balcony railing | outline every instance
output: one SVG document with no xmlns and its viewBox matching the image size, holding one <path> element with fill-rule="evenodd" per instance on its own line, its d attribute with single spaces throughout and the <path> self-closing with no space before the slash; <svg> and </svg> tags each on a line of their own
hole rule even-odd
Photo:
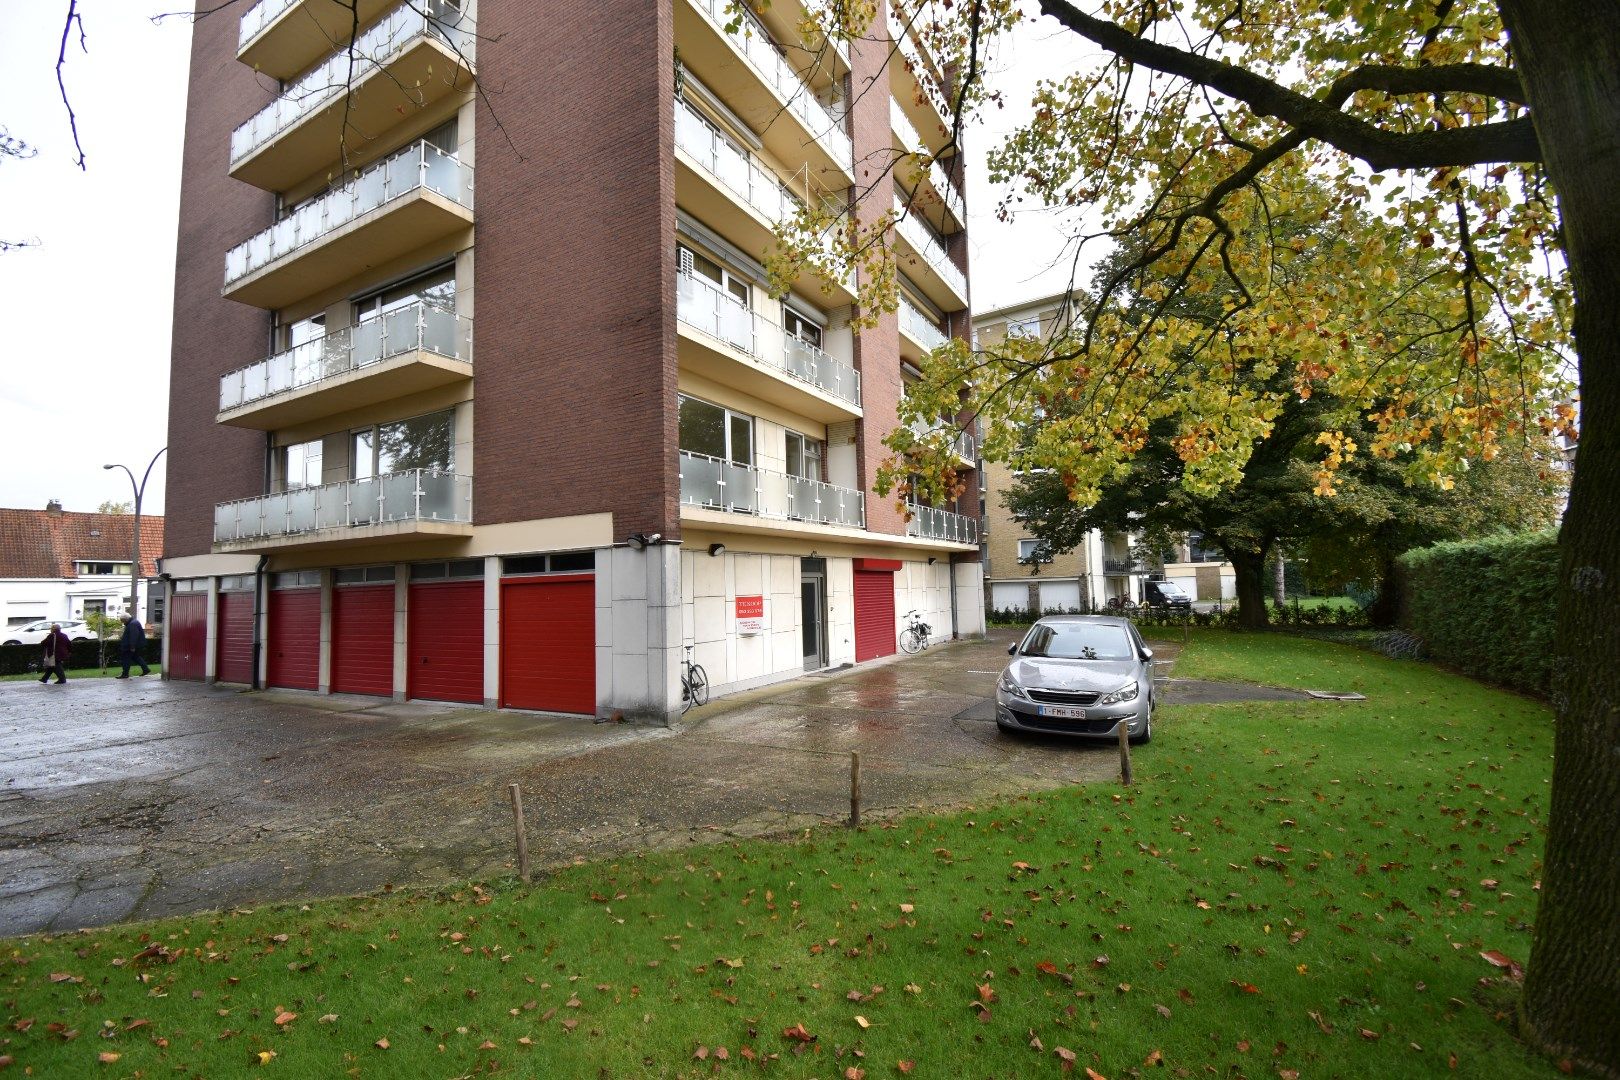
<svg viewBox="0 0 1620 1080">
<path fill-rule="evenodd" d="M 907 510 L 911 516 L 907 523 L 907 535 L 911 537 L 965 544 L 978 544 L 978 527 L 976 519 L 957 513 L 913 503 L 907 503 Z"/>
<path fill-rule="evenodd" d="M 725 29 L 733 16 L 728 0 L 691 0 L 719 33 L 730 38 L 733 45 L 749 61 L 764 82 L 772 87 L 777 97 L 826 148 L 835 162 L 853 176 L 853 147 L 841 121 L 815 97 L 811 89 L 776 49 L 762 26 L 750 18 L 745 18 L 734 33 Z"/>
<path fill-rule="evenodd" d="M 298 0 L 261 0 L 244 14 L 239 25 L 239 51 L 246 46 L 294 4 Z"/>
<path fill-rule="evenodd" d="M 797 209 L 797 200 L 784 187 L 779 179 L 727 139 L 696 109 L 677 96 L 675 100 L 675 138 L 677 146 L 689 154 L 728 188 L 773 223 L 788 219 Z"/>
<path fill-rule="evenodd" d="M 895 212 L 898 216 L 897 228 L 900 234 L 957 296 L 965 299 L 967 295 L 966 276 L 950 259 L 941 240 L 915 213 L 908 213 L 905 205 L 897 196 L 894 205 Z"/>
<path fill-rule="evenodd" d="M 918 133 L 897 101 L 890 99 L 891 126 L 901 137 L 902 144 L 908 152 L 920 156 L 932 158 L 932 152 L 928 144 Z M 961 193 L 950 180 L 939 160 L 931 160 L 928 170 L 930 182 L 945 202 L 948 210 L 958 222 L 965 220 Z"/>
<path fill-rule="evenodd" d="M 908 300 L 901 296 L 900 301 L 899 314 L 900 326 L 903 331 L 924 347 L 925 351 L 931 351 L 944 345 L 948 339 L 944 332 L 939 329 L 930 318 Z"/>
<path fill-rule="evenodd" d="M 677 274 L 677 318 L 695 329 L 854 406 L 860 406 L 860 374 L 856 369 L 835 359 L 816 346 L 786 332 L 704 278 L 685 272 Z"/>
<path fill-rule="evenodd" d="M 973 431 L 968 430 L 956 431 L 954 422 L 950 426 L 952 447 L 957 456 L 969 462 L 977 462 L 977 439 Z M 920 438 L 926 438 L 941 430 L 945 429 L 947 425 L 930 425 L 920 422 L 915 422 L 910 425 L 911 430 Z"/>
<path fill-rule="evenodd" d="M 1104 573 L 1110 575 L 1123 576 L 1147 574 L 1156 572 L 1158 568 L 1143 561 L 1121 557 L 1113 557 L 1105 555 L 1103 561 Z"/>
<path fill-rule="evenodd" d="M 682 504 L 772 519 L 802 521 L 864 529 L 864 493 L 847 488 L 682 450 L 679 454 L 680 494 Z"/>
<path fill-rule="evenodd" d="M 400 355 L 421 351 L 470 363 L 472 356 L 472 322 L 434 304 L 420 301 L 346 328 L 337 330 L 220 377 L 220 411 L 301 390 Z"/>
<path fill-rule="evenodd" d="M 456 0 L 412 0 L 393 11 L 354 40 L 352 49 L 340 48 L 329 58 L 289 87 L 273 102 L 232 132 L 230 159 L 232 167 L 347 92 L 374 70 L 384 68 L 418 39 L 427 36 L 445 42 L 460 55 L 471 58 L 475 35 L 462 24 L 465 18 Z M 248 18 L 244 17 L 242 34 L 247 32 Z M 280 12 L 270 11 L 269 19 Z"/>
<path fill-rule="evenodd" d="M 369 527 L 401 522 L 471 523 L 472 477 L 439 469 L 419 468 L 358 480 L 301 488 L 274 494 L 218 504 L 215 512 L 214 539 L 216 543 L 289 537 L 342 528 Z"/>
<path fill-rule="evenodd" d="M 406 147 L 363 171 L 348 183 L 306 203 L 269 228 L 233 248 L 226 255 L 225 285 L 230 285 L 295 250 L 319 240 L 357 218 L 389 202 L 421 189 L 431 190 L 469 209 L 473 208 L 473 168 L 424 140 Z"/>
</svg>

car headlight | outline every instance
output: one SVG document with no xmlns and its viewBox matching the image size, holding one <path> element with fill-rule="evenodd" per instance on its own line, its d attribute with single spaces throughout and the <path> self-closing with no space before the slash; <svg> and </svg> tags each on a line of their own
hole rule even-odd
<svg viewBox="0 0 1620 1080">
<path fill-rule="evenodd" d="M 1139 694 L 1139 685 L 1133 681 L 1125 686 L 1100 698 L 1098 704 L 1108 705 L 1135 700 Z"/>
<path fill-rule="evenodd" d="M 1009 672 L 1004 671 L 998 682 L 998 689 L 1011 696 L 1028 700 L 1023 688 L 1013 680 Z"/>
</svg>

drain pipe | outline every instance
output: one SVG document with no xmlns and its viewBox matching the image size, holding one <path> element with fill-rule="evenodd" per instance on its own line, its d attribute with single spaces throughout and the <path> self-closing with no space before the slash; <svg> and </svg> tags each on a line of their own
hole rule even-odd
<svg viewBox="0 0 1620 1080">
<path fill-rule="evenodd" d="M 957 602 L 956 577 L 956 563 L 953 556 L 949 565 L 950 569 L 948 590 L 949 594 L 952 632 L 952 640 L 960 639 Z"/>
<path fill-rule="evenodd" d="M 256 691 L 261 689 L 260 680 L 260 664 L 262 645 L 260 633 L 261 619 L 261 609 L 264 593 L 264 572 L 268 562 L 268 554 L 261 554 L 255 569 L 255 596 L 252 629 L 252 674 L 249 688 Z"/>
</svg>

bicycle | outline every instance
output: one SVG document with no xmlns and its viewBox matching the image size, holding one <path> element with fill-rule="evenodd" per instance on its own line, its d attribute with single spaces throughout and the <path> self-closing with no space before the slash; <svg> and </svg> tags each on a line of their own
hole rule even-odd
<svg viewBox="0 0 1620 1080">
<path fill-rule="evenodd" d="M 682 700 L 682 714 L 686 713 L 695 705 L 707 705 L 709 698 L 709 685 L 704 668 L 691 659 L 695 645 L 685 645 L 686 655 L 681 678 Z"/>
<path fill-rule="evenodd" d="M 900 648 L 908 654 L 916 654 L 928 647 L 931 627 L 921 619 L 917 611 L 914 610 L 906 613 L 908 624 L 901 632 L 899 639 Z"/>
<path fill-rule="evenodd" d="M 1136 602 L 1127 597 L 1116 597 L 1108 598 L 1106 606 L 1111 612 L 1117 612 L 1128 615 L 1137 611 L 1139 606 Z"/>
</svg>

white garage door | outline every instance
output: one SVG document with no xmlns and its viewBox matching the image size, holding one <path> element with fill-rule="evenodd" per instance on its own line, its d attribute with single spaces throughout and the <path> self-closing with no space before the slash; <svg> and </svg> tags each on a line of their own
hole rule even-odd
<svg viewBox="0 0 1620 1080">
<path fill-rule="evenodd" d="M 1058 610 L 1065 612 L 1074 611 L 1080 609 L 1080 586 L 1078 581 L 1049 581 L 1040 583 L 1040 603 L 1043 613 Z"/>
<path fill-rule="evenodd" d="M 991 584 L 991 606 L 997 610 L 1026 610 L 1028 605 L 1028 587 L 1022 582 L 996 582 Z"/>
</svg>

